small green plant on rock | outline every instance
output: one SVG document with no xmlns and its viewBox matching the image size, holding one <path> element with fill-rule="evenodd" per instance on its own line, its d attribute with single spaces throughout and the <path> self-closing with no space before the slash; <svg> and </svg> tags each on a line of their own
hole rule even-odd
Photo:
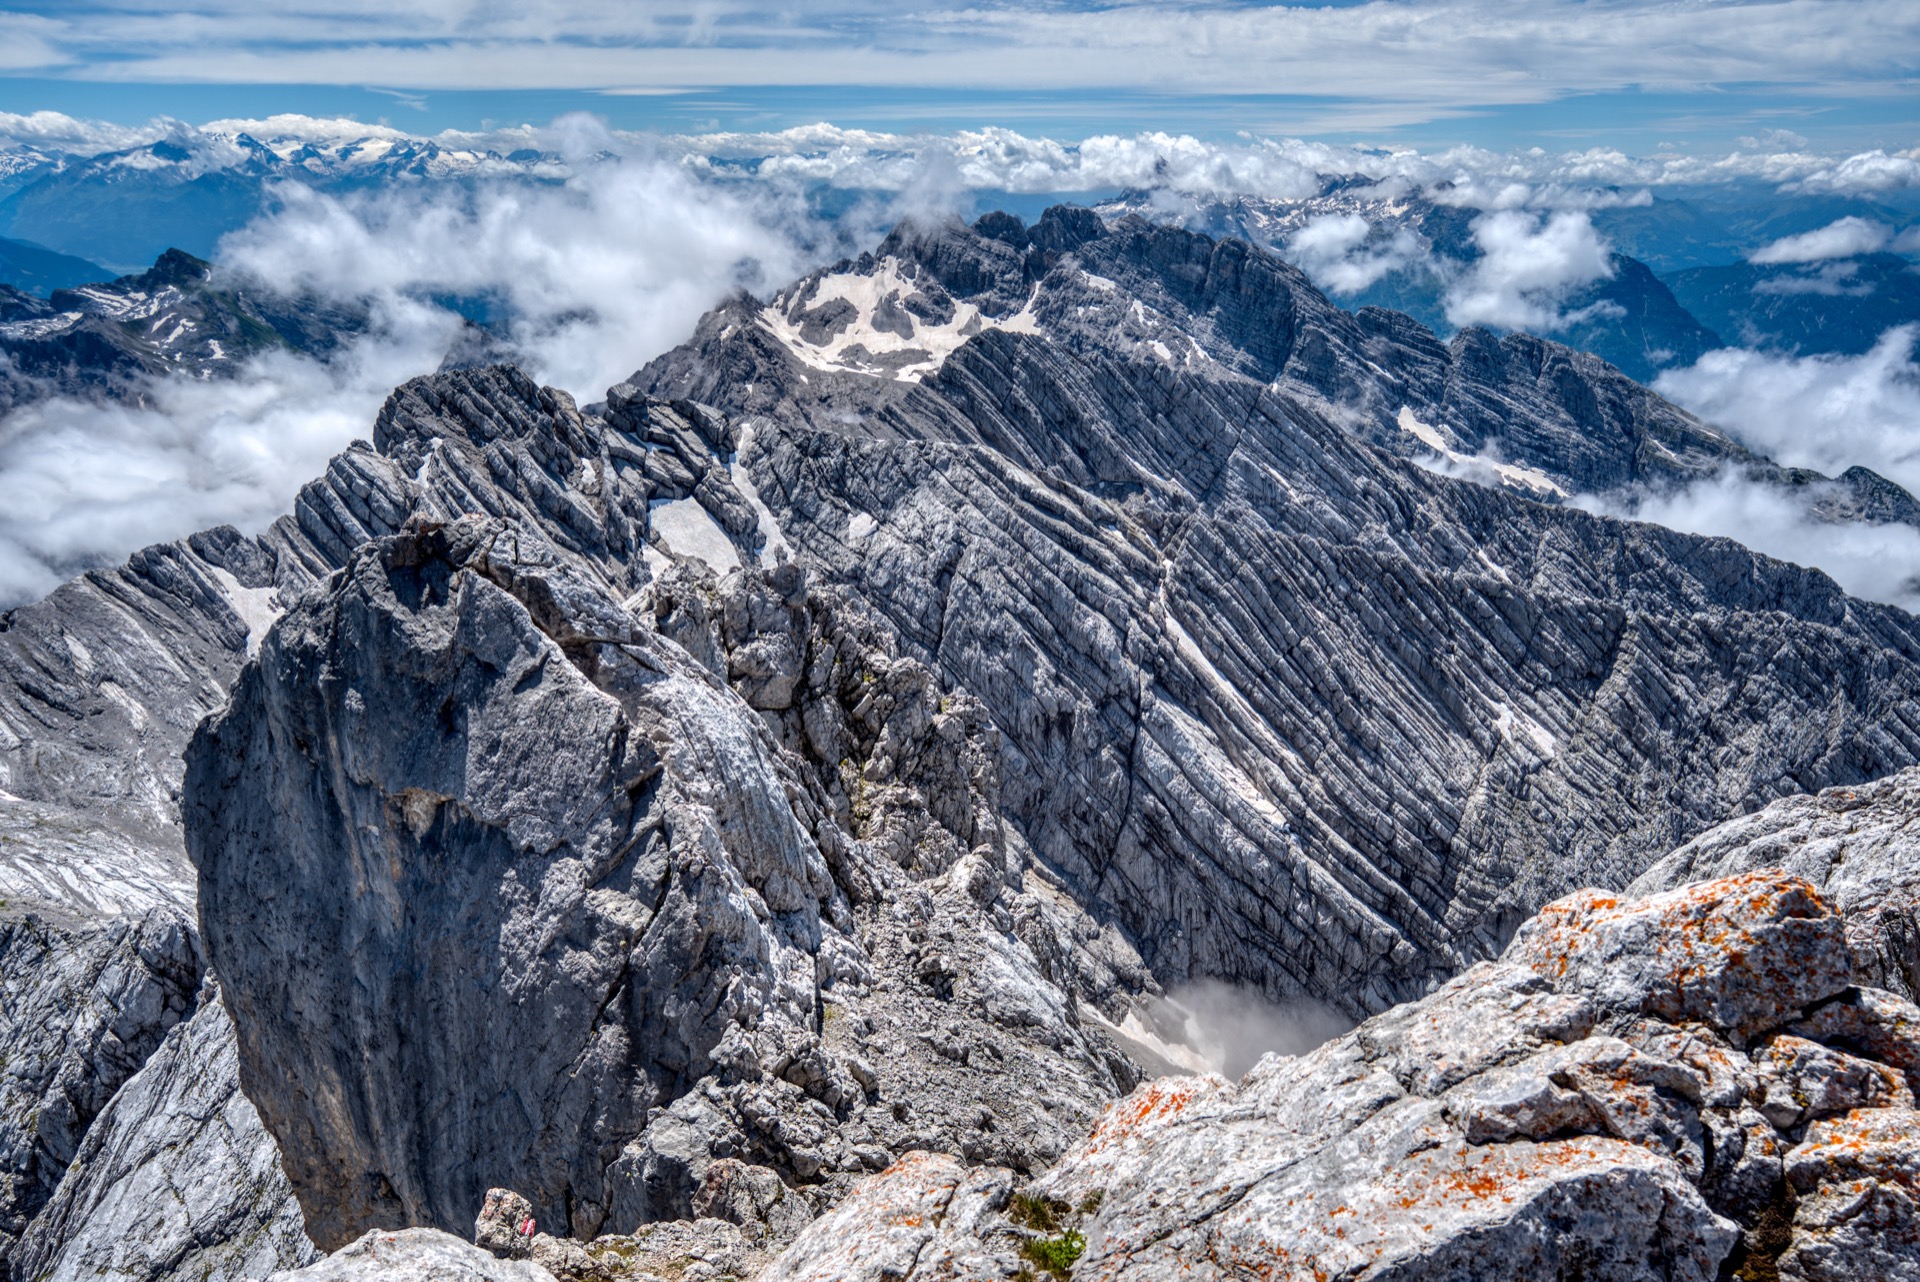
<svg viewBox="0 0 1920 1282">
<path fill-rule="evenodd" d="M 1065 1201 L 1023 1193 L 1013 1195 L 1007 1209 L 1008 1219 L 1038 1235 L 1020 1244 L 1020 1255 L 1041 1272 L 1061 1282 L 1071 1278 L 1071 1268 L 1085 1250 L 1086 1238 L 1077 1227 L 1085 1217 L 1096 1214 L 1104 1200 L 1104 1190 L 1094 1190 L 1083 1197 L 1077 1207 Z M 1023 1267 L 1016 1276 L 1016 1282 L 1038 1282 L 1034 1268 Z"/>
<path fill-rule="evenodd" d="M 1085 1249 L 1085 1237 L 1077 1231 L 1069 1229 L 1057 1237 L 1032 1239 L 1022 1244 L 1021 1255 L 1057 1279 L 1070 1279 L 1072 1266 Z"/>
</svg>

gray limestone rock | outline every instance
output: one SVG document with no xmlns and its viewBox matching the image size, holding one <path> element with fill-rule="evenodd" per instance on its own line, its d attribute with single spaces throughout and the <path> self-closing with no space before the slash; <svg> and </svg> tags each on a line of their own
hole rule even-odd
<svg viewBox="0 0 1920 1282">
<path fill-rule="evenodd" d="M 99 1115 L 193 1007 L 203 968 L 190 922 L 176 907 L 156 907 L 141 915 L 86 919 L 60 905 L 15 903 L 0 911 L 0 1152 L 0 1256 L 10 1257 L 30 1222 L 50 1200 Z"/>
<path fill-rule="evenodd" d="M 529 1260 L 503 1260 L 444 1231 L 422 1228 L 389 1231 L 371 1231 L 324 1258 L 302 1268 L 279 1271 L 269 1276 L 268 1282 L 556 1282 L 553 1274 Z"/>
<path fill-rule="evenodd" d="M 1507 953 L 1301 1057 L 1268 1056 L 1236 1085 L 1217 1077 L 1160 1079 L 1118 1102 L 1052 1170 L 1020 1190 L 1009 1173 L 916 1153 L 856 1190 L 769 1266 L 762 1282 L 846 1277 L 1003 1278 L 1068 1264 L 1075 1279 L 1239 1278 L 1659 1280 L 1773 1276 L 1859 1282 L 1920 1270 L 1912 1197 L 1920 1144 L 1900 1071 L 1784 1032 L 1818 1010 L 1863 999 L 1844 968 L 1846 924 L 1803 882 L 1776 871 L 1705 882 L 1635 901 L 1589 893 L 1558 902 L 1520 932 Z M 1822 1119 L 1765 1118 L 1756 1110 L 1781 1072 L 1800 1090 L 1829 1090 Z"/>
<path fill-rule="evenodd" d="M 811 599 L 793 575 L 736 573 L 718 591 L 718 655 L 753 647 L 764 631 L 724 621 L 777 594 L 766 627 L 808 658 L 779 709 L 756 710 L 571 554 L 500 521 L 473 518 L 369 544 L 331 584 L 285 616 L 188 751 L 187 814 L 205 937 L 238 1025 L 242 1080 L 280 1144 L 314 1239 L 329 1247 L 383 1222 L 466 1226 L 490 1183 L 524 1193 L 539 1224 L 580 1237 L 691 1215 L 717 1158 L 772 1169 L 786 1187 L 765 1190 L 762 1232 L 786 1233 L 843 1189 L 905 1148 L 934 1144 L 1038 1170 L 1136 1076 L 1104 1036 L 1086 1029 L 1015 931 L 1015 899 L 988 804 L 994 784 L 978 714 L 932 688 L 924 670 L 860 645 L 844 607 Z M 831 760 L 809 747 L 808 726 L 838 745 Z"/>
<path fill-rule="evenodd" d="M 233 1282 L 311 1263 L 317 1254 L 304 1233 L 300 1212 L 280 1164 L 280 1152 L 240 1087 L 232 1024 L 210 981 L 192 1018 L 176 1025 L 135 1075 L 124 1083 L 91 1127 L 50 1202 L 29 1227 L 11 1260 L 13 1276 L 47 1282 L 153 1282 L 173 1278 Z"/>
</svg>

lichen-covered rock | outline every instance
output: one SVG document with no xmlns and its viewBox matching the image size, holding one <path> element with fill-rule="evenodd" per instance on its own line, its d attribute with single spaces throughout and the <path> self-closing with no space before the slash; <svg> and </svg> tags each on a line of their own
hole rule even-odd
<svg viewBox="0 0 1920 1282">
<path fill-rule="evenodd" d="M 1786 1154 L 1785 1171 L 1795 1193 L 1792 1244 L 1779 1260 L 1779 1276 L 1798 1282 L 1865 1282 L 1869 1279 L 1906 1282 L 1920 1277 L 1920 1113 L 1904 1108 L 1862 1108 L 1811 1124 L 1802 1143 Z"/>
<path fill-rule="evenodd" d="M 1777 871 L 1750 873 L 1631 901 L 1586 892 L 1548 906 L 1497 961 L 1477 965 L 1422 1000 L 1392 1009 L 1305 1056 L 1268 1056 L 1237 1084 L 1215 1077 L 1159 1079 L 1113 1106 L 1083 1142 L 1023 1191 L 926 1155 L 889 1168 L 808 1229 L 768 1270 L 767 1278 L 1003 1278 L 1065 1258 L 1075 1279 L 1459 1279 L 1463 1277 L 1661 1281 L 1767 1276 L 1863 1281 L 1920 1270 L 1912 1201 L 1920 1150 L 1905 1072 L 1862 1052 L 1889 1020 L 1891 996 L 1849 986 L 1843 921 L 1808 884 Z M 1850 1050 L 1808 1034 L 1850 1028 Z"/>
<path fill-rule="evenodd" d="M 1788 797 L 1712 828 L 1656 863 L 1635 881 L 1629 893 L 1644 893 L 1689 882 L 1770 867 L 1784 868 L 1819 888 L 1825 898 L 1846 913 L 1848 947 L 1858 980 L 1914 999 L 1920 992 L 1920 769 L 1914 767 L 1869 783 L 1832 787 L 1815 794 Z"/>
<path fill-rule="evenodd" d="M 279 1150 L 239 1085 L 233 1029 L 212 983 L 202 990 L 198 1012 L 174 1028 L 136 1074 L 124 1083 L 90 1128 L 51 1201 L 29 1227 L 11 1259 L 14 1276 L 45 1282 L 156 1282 L 175 1277 L 201 1282 L 235 1282 L 310 1263 L 317 1254 L 305 1235 L 300 1211 L 281 1167 Z"/>
</svg>

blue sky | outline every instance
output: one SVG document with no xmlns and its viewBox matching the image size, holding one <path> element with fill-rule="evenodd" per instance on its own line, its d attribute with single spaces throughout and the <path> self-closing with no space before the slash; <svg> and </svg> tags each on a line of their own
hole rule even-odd
<svg viewBox="0 0 1920 1282">
<path fill-rule="evenodd" d="M 0 9 L 0 111 L 58 110 L 77 117 L 131 121 L 164 115 L 193 120 L 291 111 L 381 121 L 418 133 L 547 120 L 567 111 L 591 110 L 618 128 L 687 132 L 775 129 L 823 120 L 857 128 L 935 130 L 1001 125 L 1059 137 L 1146 129 L 1374 140 L 1428 147 L 1464 142 L 1498 148 L 1717 149 L 1769 129 L 1791 130 L 1825 152 L 1912 148 L 1920 139 L 1920 4 L 1907 0 L 1425 0 L 1391 3 L 929 4 L 841 0 L 798 6 L 690 0 L 637 5 L 610 0 L 318 0 L 274 5 L 242 0 L 37 0 Z"/>
</svg>

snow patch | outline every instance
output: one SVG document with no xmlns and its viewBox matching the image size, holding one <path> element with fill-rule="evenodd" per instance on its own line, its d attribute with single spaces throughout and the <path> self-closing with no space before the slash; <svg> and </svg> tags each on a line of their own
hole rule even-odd
<svg viewBox="0 0 1920 1282">
<path fill-rule="evenodd" d="M 938 326 L 905 311 L 904 304 L 921 293 L 917 284 L 902 272 L 898 258 L 889 255 L 870 274 L 832 273 L 817 278 L 807 294 L 780 294 L 758 315 L 758 323 L 806 365 L 828 372 L 847 372 L 899 381 L 920 381 L 939 368 L 952 352 L 977 333 L 990 329 L 1032 334 L 1040 332 L 1032 310 L 1040 287 L 1036 284 L 1021 312 L 1003 319 L 988 317 L 971 302 L 955 302 L 950 320 Z M 809 341 L 788 314 L 795 301 L 804 296 L 806 312 L 840 301 L 852 307 L 854 315 L 822 342 Z M 876 315 L 882 304 L 890 302 L 895 313 L 892 326 L 904 318 L 908 336 L 876 325 Z"/>
<path fill-rule="evenodd" d="M 729 461 L 729 472 L 734 484 L 756 514 L 762 541 L 760 556 L 761 565 L 770 565 L 792 557 L 792 551 L 773 513 L 763 500 L 743 460 L 751 451 L 755 437 L 755 424 L 750 420 L 739 427 L 737 447 Z"/>
<path fill-rule="evenodd" d="M 668 501 L 655 501 L 649 504 L 650 525 L 654 534 L 669 552 L 701 561 L 717 574 L 723 575 L 741 566 L 738 552 L 724 531 L 695 499 L 691 497 Z"/>
<path fill-rule="evenodd" d="M 862 512 L 853 514 L 849 521 L 848 534 L 848 541 L 855 541 L 863 539 L 870 535 L 877 526 L 876 519 L 870 514 Z"/>
<path fill-rule="evenodd" d="M 1514 743 L 1516 734 L 1522 736 L 1542 757 L 1554 757 L 1557 751 L 1557 741 L 1549 731 L 1524 713 L 1516 711 L 1508 704 L 1501 702 L 1494 705 L 1496 710 L 1495 728 L 1504 740 Z"/>
<path fill-rule="evenodd" d="M 245 588 L 230 571 L 221 567 L 209 567 L 231 609 L 247 628 L 246 652 L 249 658 L 256 657 L 261 642 L 274 623 L 284 612 L 275 587 Z"/>
<path fill-rule="evenodd" d="M 1453 448 L 1451 433 L 1442 426 L 1428 424 L 1418 419 L 1409 407 L 1403 405 L 1398 412 L 1397 425 L 1433 450 L 1440 457 L 1412 460 L 1429 470 L 1482 483 L 1502 484 L 1538 495 L 1565 498 L 1569 492 L 1540 469 L 1502 462 L 1483 455 L 1470 455 Z"/>
</svg>

